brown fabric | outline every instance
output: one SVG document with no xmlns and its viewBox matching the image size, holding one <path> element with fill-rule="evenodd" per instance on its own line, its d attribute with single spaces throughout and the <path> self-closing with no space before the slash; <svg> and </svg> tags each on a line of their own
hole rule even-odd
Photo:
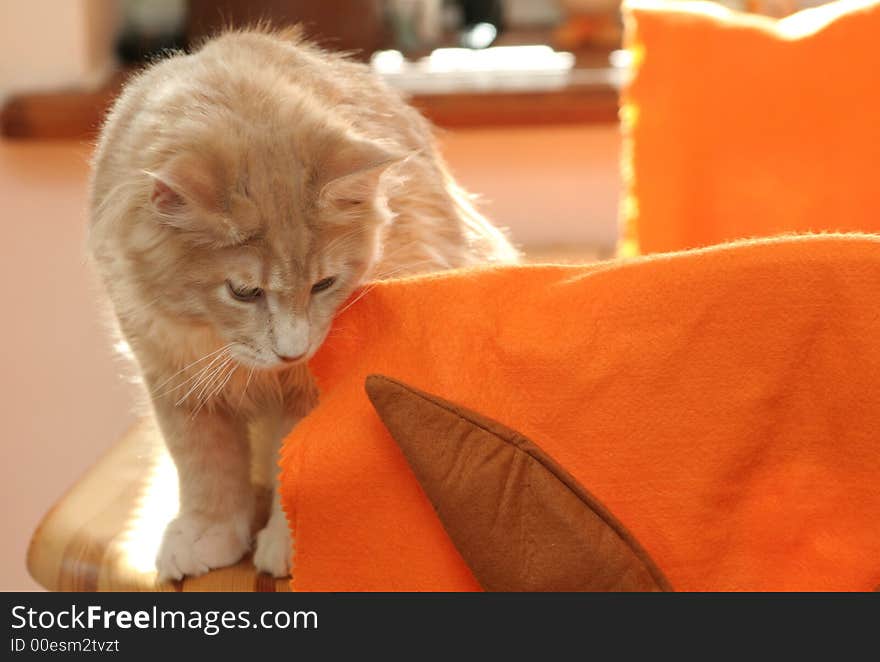
<svg viewBox="0 0 880 662">
<path fill-rule="evenodd" d="M 373 406 L 403 452 L 448 533 L 481 586 L 490 591 L 651 591 L 672 590 L 664 576 L 625 528 L 570 475 L 528 439 L 490 419 L 386 377 L 374 375 L 367 378 L 366 389 Z"/>
</svg>

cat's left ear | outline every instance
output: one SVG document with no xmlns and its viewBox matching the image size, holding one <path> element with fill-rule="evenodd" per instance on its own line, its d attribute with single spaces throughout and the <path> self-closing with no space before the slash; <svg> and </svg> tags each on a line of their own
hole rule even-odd
<svg viewBox="0 0 880 662">
<path fill-rule="evenodd" d="M 324 204 L 335 203 L 346 205 L 355 205 L 364 203 L 374 198 L 380 186 L 382 176 L 392 167 L 410 156 L 372 141 L 357 139 L 348 139 L 325 150 L 324 156 L 317 165 L 316 173 L 319 201 Z"/>
</svg>

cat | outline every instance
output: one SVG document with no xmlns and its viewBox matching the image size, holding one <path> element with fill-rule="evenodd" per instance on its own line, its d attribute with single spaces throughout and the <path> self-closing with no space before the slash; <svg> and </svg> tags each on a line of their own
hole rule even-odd
<svg viewBox="0 0 880 662">
<path fill-rule="evenodd" d="M 326 336 L 339 309 L 368 280 L 481 264 L 516 262 L 518 254 L 504 234 L 478 213 L 449 173 L 437 151 L 430 123 L 364 65 L 309 44 L 298 30 L 273 31 L 260 28 L 226 31 L 189 54 L 175 53 L 147 67 L 127 84 L 105 119 L 92 164 L 88 250 L 112 305 L 116 325 L 133 353 L 153 411 L 179 476 L 179 512 L 166 528 L 155 563 L 160 580 L 194 576 L 238 561 L 251 548 L 254 493 L 250 479 L 251 459 L 275 476 L 280 439 L 317 403 L 317 392 L 306 365 Z M 268 521 L 256 537 L 253 561 L 257 569 L 280 578 L 289 574 L 292 542 L 276 488 Z"/>
</svg>

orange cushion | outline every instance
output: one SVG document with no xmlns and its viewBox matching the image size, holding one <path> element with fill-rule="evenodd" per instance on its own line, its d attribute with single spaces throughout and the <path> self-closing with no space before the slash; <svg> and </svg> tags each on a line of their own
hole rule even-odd
<svg viewBox="0 0 880 662">
<path fill-rule="evenodd" d="M 507 425 L 534 441 L 623 523 L 677 590 L 784 589 L 865 590 L 880 584 L 880 406 L 880 237 L 832 236 L 749 243 L 588 267 L 511 267 L 381 282 L 338 318 L 330 337 L 312 363 L 323 401 L 287 438 L 282 455 L 282 499 L 295 536 L 293 587 L 299 590 L 476 590 L 479 586 L 454 547 L 403 456 L 368 401 L 363 385 L 368 374 L 383 373 Z"/>
<path fill-rule="evenodd" d="M 624 251 L 659 252 L 685 249 L 747 237 L 767 236 L 789 231 L 880 231 L 880 48 L 880 4 L 875 0 L 842 0 L 778 20 L 730 11 L 714 3 L 647 0 L 629 0 L 626 11 L 627 46 L 634 58 L 634 77 L 623 93 L 622 119 L 626 140 L 624 165 L 627 193 L 622 210 L 625 223 Z"/>
</svg>

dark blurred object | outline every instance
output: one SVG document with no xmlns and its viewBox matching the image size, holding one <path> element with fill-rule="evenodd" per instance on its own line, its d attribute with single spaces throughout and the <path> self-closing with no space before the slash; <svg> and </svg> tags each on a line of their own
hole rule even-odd
<svg viewBox="0 0 880 662">
<path fill-rule="evenodd" d="M 187 45 L 185 31 L 188 0 L 122 0 L 122 24 L 121 33 L 117 43 L 117 55 L 123 65 L 138 65 L 149 61 L 167 51 L 184 49 Z"/>
<path fill-rule="evenodd" d="M 116 51 L 121 63 L 125 65 L 132 65 L 149 61 L 165 52 L 177 50 L 182 50 L 186 48 L 186 40 L 185 35 L 182 31 L 174 34 L 151 36 L 130 32 L 123 33 L 119 40 Z"/>
<path fill-rule="evenodd" d="M 448 13 L 450 6 L 445 4 L 443 0 L 384 0 L 386 19 L 393 33 L 395 49 L 409 56 L 417 56 L 429 52 L 443 40 L 451 18 L 456 30 L 460 22 L 460 12 L 453 16 Z M 458 9 L 453 4 L 451 8 Z"/>
<path fill-rule="evenodd" d="M 500 34 L 503 28 L 503 8 L 501 0 L 457 0 L 462 9 L 463 22 L 465 28 L 474 26 L 479 23 L 488 23 L 494 25 Z"/>
<path fill-rule="evenodd" d="M 226 27 L 242 27 L 266 21 L 277 28 L 301 23 L 307 35 L 325 48 L 335 50 L 352 51 L 354 56 L 363 60 L 367 60 L 373 51 L 389 47 L 392 39 L 384 17 L 384 4 L 382 0 L 189 0 L 189 12 L 186 30 L 186 35 L 190 44 L 196 43 Z"/>
<path fill-rule="evenodd" d="M 461 46 L 468 48 L 486 48 L 492 45 L 497 38 L 502 32 L 504 27 L 503 18 L 503 6 L 501 0 L 458 0 L 462 12 L 463 24 L 460 38 Z"/>
</svg>

